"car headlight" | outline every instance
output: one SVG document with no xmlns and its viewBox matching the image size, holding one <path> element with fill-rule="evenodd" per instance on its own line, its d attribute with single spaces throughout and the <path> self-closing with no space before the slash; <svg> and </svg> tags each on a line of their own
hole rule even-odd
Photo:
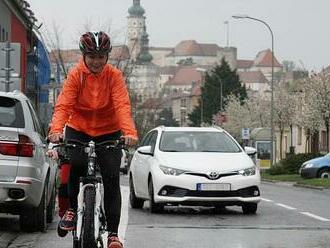
<svg viewBox="0 0 330 248">
<path fill-rule="evenodd" d="M 238 171 L 239 174 L 243 176 L 251 176 L 256 174 L 256 167 L 254 167 L 256 166 L 244 169 Z"/>
<path fill-rule="evenodd" d="M 169 175 L 177 176 L 182 174 L 186 171 L 178 169 L 164 166 L 160 166 L 160 168 L 163 172 L 164 174 Z"/>
<path fill-rule="evenodd" d="M 314 166 L 314 164 L 310 163 L 308 163 L 302 166 L 304 167 L 301 168 L 310 168 Z"/>
</svg>

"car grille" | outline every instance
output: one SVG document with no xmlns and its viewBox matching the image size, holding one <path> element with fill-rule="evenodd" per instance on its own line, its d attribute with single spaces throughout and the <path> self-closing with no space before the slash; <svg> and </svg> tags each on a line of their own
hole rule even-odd
<svg viewBox="0 0 330 248">
<path fill-rule="evenodd" d="M 175 197 L 253 197 L 260 196 L 260 192 L 257 186 L 254 186 L 241 189 L 234 191 L 203 191 L 191 190 L 180 188 L 169 186 L 165 186 L 159 191 L 158 195 L 162 196 Z M 257 190 L 258 194 L 256 196 L 255 193 Z"/>
<path fill-rule="evenodd" d="M 238 172 L 234 171 L 232 172 L 224 173 L 220 174 L 220 173 L 216 176 L 212 178 L 211 179 L 210 175 L 202 173 L 187 172 L 184 174 L 190 175 L 202 177 L 204 177 L 211 180 L 216 180 L 222 177 L 232 176 L 234 175 L 238 175 Z"/>
</svg>

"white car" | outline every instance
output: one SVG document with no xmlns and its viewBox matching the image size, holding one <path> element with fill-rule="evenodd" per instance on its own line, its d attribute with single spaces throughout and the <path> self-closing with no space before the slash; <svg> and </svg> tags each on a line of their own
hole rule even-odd
<svg viewBox="0 0 330 248">
<path fill-rule="evenodd" d="M 255 214 L 260 200 L 260 175 L 259 170 L 250 157 L 256 153 L 256 149 L 249 147 L 242 148 L 236 140 L 226 131 L 217 127 L 168 127 L 160 126 L 150 131 L 142 140 L 132 159 L 129 172 L 130 190 L 130 204 L 132 208 L 142 208 L 146 199 L 150 201 L 150 211 L 154 213 L 161 212 L 165 205 L 188 205 L 221 207 L 235 205 L 241 206 L 244 214 Z"/>
</svg>

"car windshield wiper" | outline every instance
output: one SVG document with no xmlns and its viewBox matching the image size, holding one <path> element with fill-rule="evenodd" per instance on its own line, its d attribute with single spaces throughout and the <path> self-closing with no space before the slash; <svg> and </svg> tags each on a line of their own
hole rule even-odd
<svg viewBox="0 0 330 248">
<path fill-rule="evenodd" d="M 162 150 L 165 152 L 179 152 L 181 151 L 175 150 Z"/>
</svg>

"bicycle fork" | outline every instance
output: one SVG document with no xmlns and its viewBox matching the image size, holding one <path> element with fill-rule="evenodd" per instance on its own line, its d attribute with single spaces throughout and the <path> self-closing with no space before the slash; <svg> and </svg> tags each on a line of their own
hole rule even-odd
<svg viewBox="0 0 330 248">
<path fill-rule="evenodd" d="M 78 201 L 77 215 L 76 234 L 77 239 L 80 240 L 81 238 L 81 234 L 83 222 L 84 214 L 84 208 L 85 204 L 84 199 L 84 193 L 86 188 L 89 187 L 95 187 L 95 195 L 94 214 L 94 237 L 96 242 L 100 240 L 100 229 L 104 230 L 101 228 L 103 223 L 100 221 L 102 213 L 102 203 L 101 188 L 101 184 L 99 181 L 96 185 L 91 183 L 85 184 L 84 185 L 81 181 L 79 189 L 80 188 L 77 199 Z"/>
</svg>

